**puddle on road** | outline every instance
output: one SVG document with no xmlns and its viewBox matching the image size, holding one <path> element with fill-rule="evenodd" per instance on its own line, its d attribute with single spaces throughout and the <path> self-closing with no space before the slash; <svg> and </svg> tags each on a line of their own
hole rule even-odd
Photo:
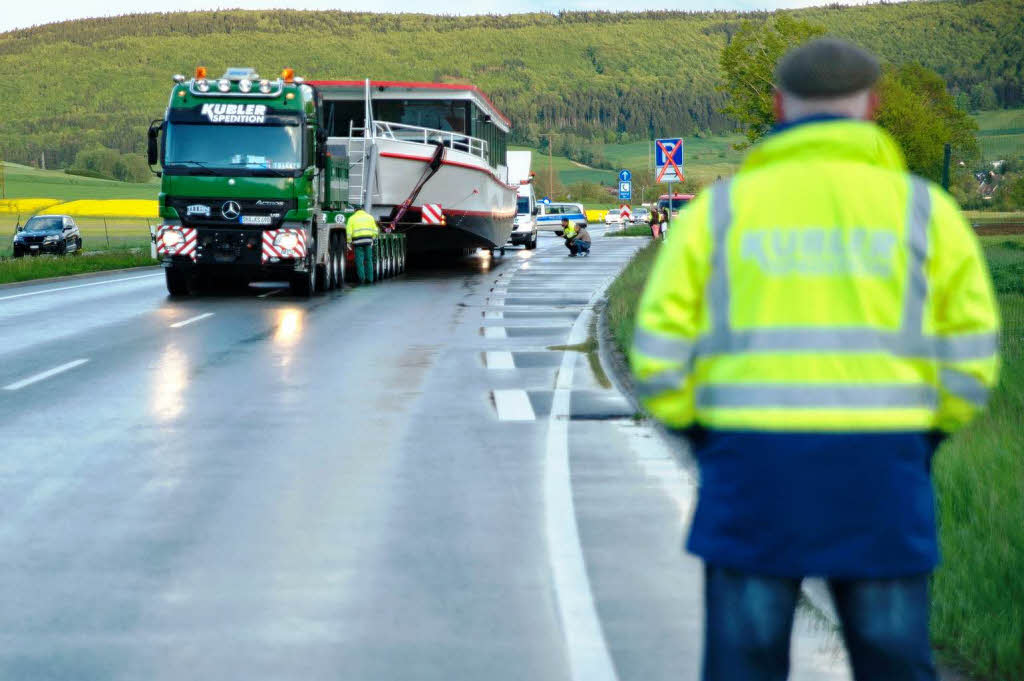
<svg viewBox="0 0 1024 681">
<path fill-rule="evenodd" d="M 598 352 L 597 329 L 597 315 L 593 315 L 588 333 L 587 339 L 581 343 L 569 345 L 557 345 L 547 346 L 547 350 L 556 351 L 579 352 L 586 355 L 592 374 L 602 388 L 610 390 L 613 386 L 601 363 Z"/>
</svg>

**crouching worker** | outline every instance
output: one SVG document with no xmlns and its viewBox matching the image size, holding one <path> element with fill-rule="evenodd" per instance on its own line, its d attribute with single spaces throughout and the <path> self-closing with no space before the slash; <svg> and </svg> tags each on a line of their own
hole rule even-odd
<svg viewBox="0 0 1024 681">
<path fill-rule="evenodd" d="M 569 252 L 569 257 L 575 257 L 577 253 L 576 241 L 578 236 L 578 231 L 575 225 L 567 218 L 563 217 L 561 220 L 561 231 L 557 233 L 565 239 L 565 245 Z"/>
<path fill-rule="evenodd" d="M 579 227 L 577 235 L 574 241 L 575 251 L 576 255 L 588 256 L 591 246 L 591 238 L 586 225 Z"/>
<path fill-rule="evenodd" d="M 354 250 L 357 275 L 360 284 L 373 283 L 374 269 L 374 262 L 373 251 L 374 243 L 379 234 L 379 227 L 374 217 L 362 210 L 357 210 L 349 219 L 347 223 L 347 238 L 349 250 Z"/>
</svg>

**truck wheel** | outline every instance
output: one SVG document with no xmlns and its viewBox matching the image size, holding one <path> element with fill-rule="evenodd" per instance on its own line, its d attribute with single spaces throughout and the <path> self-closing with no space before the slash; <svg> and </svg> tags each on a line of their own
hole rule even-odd
<svg viewBox="0 0 1024 681">
<path fill-rule="evenodd" d="M 317 272 L 316 277 L 316 290 L 319 294 L 333 289 L 333 268 L 331 262 L 333 251 L 329 240 L 327 257 L 325 263 L 316 265 Z"/>
<path fill-rule="evenodd" d="M 173 297 L 182 297 L 189 295 L 189 283 L 187 274 L 181 270 L 173 268 L 168 268 L 164 270 L 165 272 L 166 285 L 169 295 Z"/>
<path fill-rule="evenodd" d="M 339 242 L 335 251 L 334 258 L 335 277 L 336 287 L 339 290 L 344 288 L 346 273 L 346 257 L 344 248 Z"/>
<path fill-rule="evenodd" d="M 291 288 L 295 295 L 302 297 L 310 297 L 316 291 L 317 281 L 316 272 L 318 268 L 311 263 L 306 272 L 296 272 L 292 275 Z"/>
<path fill-rule="evenodd" d="M 536 232 L 534 232 L 528 244 L 527 245 L 527 249 L 532 250 L 536 249 L 537 245 L 538 236 Z"/>
<path fill-rule="evenodd" d="M 406 270 L 406 259 L 407 261 L 406 243 L 404 239 L 399 239 L 399 263 L 400 261 L 399 272 L 403 274 Z"/>
</svg>

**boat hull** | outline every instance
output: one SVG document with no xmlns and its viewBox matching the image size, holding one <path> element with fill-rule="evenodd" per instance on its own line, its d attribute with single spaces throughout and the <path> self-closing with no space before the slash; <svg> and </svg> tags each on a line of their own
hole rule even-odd
<svg viewBox="0 0 1024 681">
<path fill-rule="evenodd" d="M 456 251 L 469 248 L 492 248 L 504 246 L 511 234 L 516 210 L 517 187 L 507 184 L 479 157 L 453 149 L 446 149 L 441 167 L 423 186 L 414 203 L 401 219 L 399 229 L 408 235 L 409 250 L 413 252 L 438 251 Z M 434 150 L 433 146 L 403 141 L 377 139 L 375 211 L 384 221 L 393 216 L 426 172 Z M 421 207 L 425 204 L 440 204 L 445 220 L 445 225 L 424 225 L 421 220 Z"/>
</svg>

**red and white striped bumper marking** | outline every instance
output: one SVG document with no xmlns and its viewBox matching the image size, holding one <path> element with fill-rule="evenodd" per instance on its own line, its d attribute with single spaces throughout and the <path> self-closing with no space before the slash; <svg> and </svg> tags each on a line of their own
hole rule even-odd
<svg viewBox="0 0 1024 681">
<path fill-rule="evenodd" d="M 173 225 L 160 225 L 156 231 L 156 250 L 158 256 L 180 256 L 189 257 L 194 262 L 197 258 L 197 232 L 196 228 L 185 227 Z M 179 244 L 172 246 L 168 246 L 164 243 L 163 236 L 167 231 L 176 231 L 180 232 L 182 236 L 182 240 Z"/>
<path fill-rule="evenodd" d="M 306 236 L 303 230 L 288 228 L 287 229 L 267 230 L 263 231 L 261 261 L 264 265 L 269 262 L 278 262 L 285 259 L 304 259 L 307 254 Z M 274 245 L 275 238 L 280 234 L 289 232 L 294 233 L 297 238 L 297 243 L 294 249 L 286 249 Z"/>
<path fill-rule="evenodd" d="M 440 204 L 424 204 L 421 209 L 422 221 L 423 224 L 436 225 L 441 225 L 445 224 L 444 215 Z"/>
<path fill-rule="evenodd" d="M 627 204 L 622 204 L 620 207 L 620 221 L 624 222 L 632 219 L 631 210 L 630 206 Z"/>
</svg>

